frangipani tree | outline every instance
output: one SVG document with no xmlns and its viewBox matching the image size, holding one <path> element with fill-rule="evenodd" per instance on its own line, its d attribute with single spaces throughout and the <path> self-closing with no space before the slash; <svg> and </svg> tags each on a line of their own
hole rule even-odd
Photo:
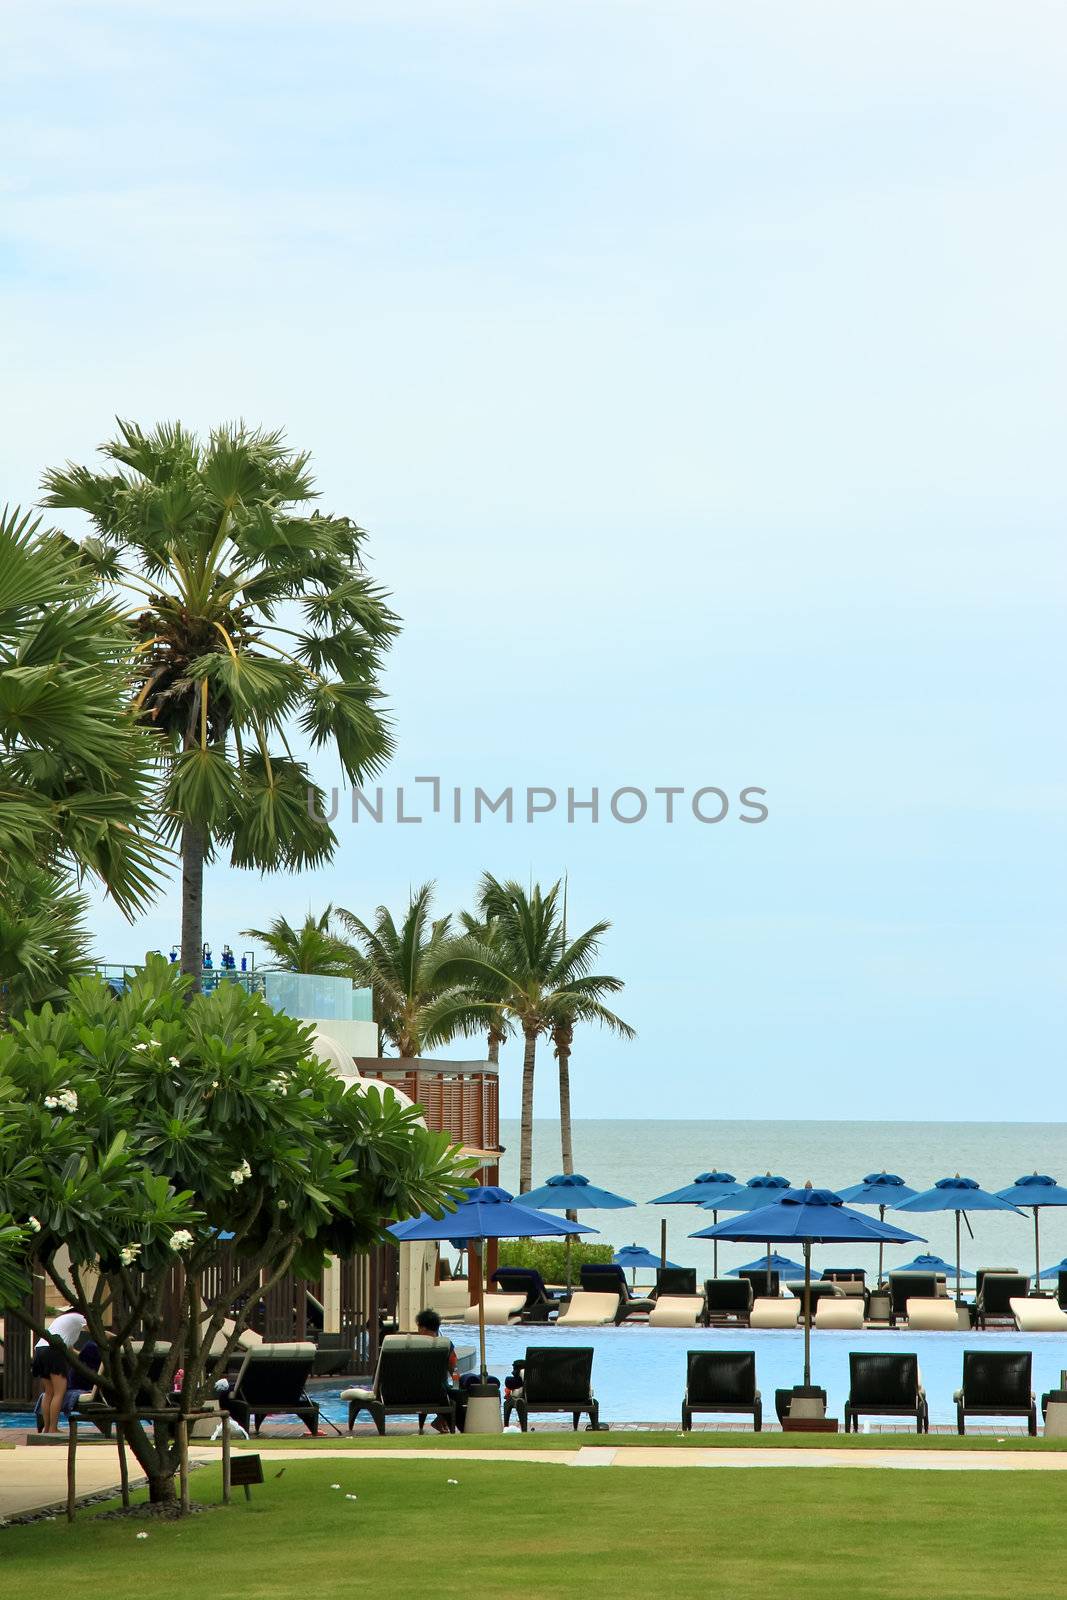
<svg viewBox="0 0 1067 1600">
<path fill-rule="evenodd" d="M 45 504 L 87 513 L 94 531 L 79 547 L 82 559 L 106 587 L 125 598 L 139 665 L 134 705 L 157 736 L 159 826 L 164 840 L 180 843 L 182 874 L 181 970 L 198 978 L 202 962 L 204 865 L 223 848 L 234 866 L 295 870 L 328 860 L 336 844 L 304 762 L 293 755 L 289 736 L 297 729 L 316 748 L 332 748 L 350 782 L 360 783 L 387 759 L 392 743 L 379 707 L 378 673 L 399 622 L 362 566 L 363 530 L 349 518 L 310 510 L 315 493 L 306 455 L 287 448 L 281 434 L 232 425 L 215 429 L 205 442 L 176 422 L 145 431 L 133 422 L 119 422 L 119 436 L 100 448 L 111 467 L 103 472 L 70 464 L 45 476 Z"/>
<path fill-rule="evenodd" d="M 181 1408 L 193 1410 L 205 1393 L 209 1352 L 231 1318 L 230 1349 L 262 1294 L 285 1271 L 316 1277 L 329 1254 L 346 1256 L 383 1238 L 383 1223 L 440 1207 L 462 1187 L 463 1170 L 446 1135 L 427 1131 L 414 1111 L 388 1092 L 380 1096 L 348 1088 L 310 1053 L 311 1030 L 230 984 L 186 1002 L 187 983 L 159 958 L 152 960 L 117 1002 L 96 979 L 78 980 L 63 1011 L 29 1014 L 0 1039 L 0 1225 L 1 1295 L 13 1315 L 30 1320 L 15 1291 L 26 1292 L 30 1271 L 42 1270 L 56 1292 L 82 1313 L 105 1358 L 99 1382 L 117 1410 L 130 1412 L 147 1379 L 153 1341 L 173 1341 L 158 1381 L 149 1384 L 153 1405 L 163 1405 L 181 1368 Z M 130 1419 L 122 1428 L 158 1502 L 173 1499 L 177 1462 L 173 1440 Z M 243 1275 L 221 1299 L 201 1303 L 200 1276 L 220 1256 L 222 1230 L 230 1231 Z M 168 1314 L 167 1291 L 177 1265 L 183 1269 L 180 1315 Z"/>
</svg>

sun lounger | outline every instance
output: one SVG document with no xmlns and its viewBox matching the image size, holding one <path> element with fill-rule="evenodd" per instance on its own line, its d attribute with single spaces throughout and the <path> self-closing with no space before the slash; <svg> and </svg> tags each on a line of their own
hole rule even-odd
<svg viewBox="0 0 1067 1600">
<path fill-rule="evenodd" d="M 1025 1333 L 1046 1332 L 1067 1332 L 1067 1312 L 1061 1309 L 1056 1300 L 1049 1298 L 1039 1298 L 1015 1297 L 1009 1303 L 1018 1331 Z"/>
<path fill-rule="evenodd" d="M 916 1331 L 959 1331 L 959 1315 L 955 1300 L 938 1296 L 933 1298 L 923 1297 L 906 1301 L 905 1312 L 909 1328 Z"/>
<path fill-rule="evenodd" d="M 522 1377 L 521 1387 L 511 1391 L 504 1404 L 503 1419 L 506 1427 L 513 1411 L 518 1415 L 520 1428 L 526 1432 L 529 1412 L 571 1413 L 575 1432 L 583 1414 L 588 1414 L 593 1430 L 599 1427 L 599 1407 L 591 1389 L 591 1370 L 594 1352 L 591 1347 L 528 1347 L 524 1362 L 515 1364 L 517 1374 Z"/>
<path fill-rule="evenodd" d="M 466 1280 L 451 1280 L 433 1286 L 425 1296 L 425 1309 L 435 1310 L 444 1321 L 457 1321 L 462 1319 L 470 1303 L 470 1286 Z"/>
<path fill-rule="evenodd" d="M 864 1327 L 864 1304 L 862 1299 L 851 1296 L 841 1298 L 822 1298 L 816 1305 L 813 1322 L 815 1328 L 856 1331 Z"/>
<path fill-rule="evenodd" d="M 296 1415 L 313 1435 L 317 1435 L 320 1407 L 307 1394 L 306 1385 L 314 1364 L 315 1345 L 310 1343 L 264 1344 L 247 1351 L 230 1394 L 221 1400 L 225 1408 L 246 1431 L 252 1417 L 255 1431 L 258 1435 L 263 1420 L 270 1415 Z"/>
<path fill-rule="evenodd" d="M 342 1390 L 340 1398 L 348 1403 L 348 1428 L 350 1433 L 361 1410 L 370 1414 L 380 1436 L 385 1434 L 385 1416 L 392 1414 L 417 1415 L 420 1434 L 424 1428 L 426 1416 L 432 1413 L 444 1416 L 450 1431 L 455 1431 L 454 1398 L 448 1384 L 451 1345 L 449 1339 L 410 1334 L 387 1335 L 382 1341 L 372 1386 L 368 1389 L 357 1387 Z"/>
<path fill-rule="evenodd" d="M 556 1326 L 597 1326 L 616 1322 L 622 1300 L 617 1294 L 575 1290 L 564 1311 L 558 1315 Z"/>
<path fill-rule="evenodd" d="M 977 1328 L 983 1329 L 990 1324 L 1009 1324 L 1015 1321 L 1012 1305 L 1012 1300 L 1025 1298 L 1029 1290 L 1030 1280 L 1027 1275 L 986 1271 L 977 1295 L 975 1308 Z"/>
<path fill-rule="evenodd" d="M 780 1276 L 777 1270 L 755 1269 L 749 1269 L 738 1274 L 739 1278 L 751 1284 L 754 1300 L 762 1298 L 776 1298 L 780 1292 Z"/>
<path fill-rule="evenodd" d="M 755 1382 L 755 1353 L 749 1352 L 701 1350 L 690 1350 L 687 1354 L 687 1383 L 681 1411 L 682 1430 L 690 1432 L 694 1413 L 751 1413 L 754 1431 L 759 1432 L 762 1427 L 762 1399 Z"/>
<path fill-rule="evenodd" d="M 899 1416 L 913 1419 L 917 1433 L 929 1432 L 929 1410 L 919 1371 L 917 1355 L 907 1353 L 851 1352 L 849 1357 L 850 1371 L 850 1391 L 844 1410 L 845 1431 L 858 1432 L 859 1415 Z"/>
<path fill-rule="evenodd" d="M 526 1302 L 525 1294 L 511 1294 L 491 1293 L 484 1296 L 484 1318 L 486 1325 L 507 1325 L 518 1320 Z M 463 1323 L 479 1324 L 479 1309 L 476 1305 L 467 1307 L 462 1316 Z"/>
<path fill-rule="evenodd" d="M 1057 1275 L 1057 1300 L 1061 1308 L 1067 1311 L 1067 1271 L 1060 1271 Z"/>
<path fill-rule="evenodd" d="M 351 1336 L 337 1332 L 328 1332 L 324 1330 L 317 1336 L 313 1372 L 314 1376 L 335 1376 L 353 1371 L 356 1358 L 355 1348 Z"/>
<path fill-rule="evenodd" d="M 548 1322 L 560 1308 L 560 1301 L 547 1287 L 538 1269 L 515 1267 L 500 1267 L 493 1273 L 491 1281 L 497 1291 L 507 1294 L 525 1294 L 525 1302 L 519 1320 L 523 1322 Z"/>
<path fill-rule="evenodd" d="M 696 1268 L 662 1267 L 656 1270 L 656 1280 L 653 1298 L 658 1298 L 662 1295 L 691 1295 L 697 1293 Z"/>
<path fill-rule="evenodd" d="M 904 1272 L 898 1273 L 890 1272 L 889 1277 L 890 1307 L 890 1325 L 894 1327 L 898 1320 L 906 1318 L 908 1301 L 923 1298 L 935 1299 L 938 1293 L 937 1274 Z"/>
<path fill-rule="evenodd" d="M 754 1297 L 750 1280 L 738 1278 L 712 1278 L 705 1281 L 705 1319 L 709 1324 L 733 1321 L 741 1325 L 748 1325 Z"/>
<path fill-rule="evenodd" d="M 750 1315 L 750 1326 L 755 1329 L 790 1328 L 797 1326 L 801 1306 L 799 1300 L 788 1298 L 756 1298 L 753 1304 Z"/>
<path fill-rule="evenodd" d="M 655 1303 L 653 1299 L 636 1297 L 632 1294 L 623 1269 L 614 1263 L 588 1263 L 580 1268 L 580 1283 L 582 1289 L 589 1292 L 618 1294 L 620 1303 L 616 1319 L 619 1323 L 633 1316 L 647 1314 Z"/>
<path fill-rule="evenodd" d="M 1030 1436 L 1037 1434 L 1037 1408 L 1032 1386 L 1032 1355 L 1030 1351 L 965 1351 L 963 1358 L 963 1386 L 955 1393 L 958 1433 L 964 1435 L 967 1416 L 1026 1416 Z"/>
<path fill-rule="evenodd" d="M 649 1326 L 683 1327 L 696 1325 L 703 1320 L 705 1303 L 703 1295 L 659 1295 L 648 1317 Z"/>
<path fill-rule="evenodd" d="M 1019 1270 L 1016 1266 L 1007 1266 L 1003 1267 L 984 1267 L 977 1269 L 975 1276 L 976 1292 L 976 1298 L 981 1295 L 986 1277 L 993 1275 L 1000 1276 L 1006 1274 L 1018 1274 Z"/>
<path fill-rule="evenodd" d="M 813 1310 L 824 1300 L 845 1298 L 844 1290 L 834 1282 L 817 1280 L 810 1283 L 811 1303 Z M 790 1294 L 802 1302 L 804 1297 L 805 1289 L 803 1281 L 787 1281 L 786 1287 Z"/>
</svg>

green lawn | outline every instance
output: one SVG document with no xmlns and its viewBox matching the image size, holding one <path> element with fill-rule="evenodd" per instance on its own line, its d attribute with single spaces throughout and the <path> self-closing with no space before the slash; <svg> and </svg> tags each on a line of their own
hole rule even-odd
<svg viewBox="0 0 1067 1600">
<path fill-rule="evenodd" d="M 253 1490 L 253 1500 L 178 1524 L 150 1525 L 147 1539 L 137 1540 L 135 1524 L 95 1522 L 87 1510 L 72 1529 L 61 1521 L 7 1529 L 0 1536 L 0 1593 L 98 1594 L 109 1600 L 140 1600 L 157 1593 L 173 1600 L 340 1600 L 353 1594 L 493 1600 L 529 1591 L 545 1598 L 603 1593 L 713 1595 L 719 1600 L 777 1600 L 817 1591 L 820 1600 L 956 1600 L 973 1592 L 1056 1600 L 1064 1595 L 1062 1526 L 1067 1488 L 1059 1474 L 768 1469 L 572 1469 L 532 1463 L 374 1462 L 353 1460 L 289 1462 L 280 1478 L 267 1460 L 267 1484 Z M 216 1470 L 195 1473 L 194 1488 L 207 1499 L 218 1493 Z"/>
<path fill-rule="evenodd" d="M 572 1451 L 579 1448 L 624 1448 L 769 1449 L 932 1450 L 968 1450 L 1062 1452 L 1067 1450 L 1067 1438 L 1030 1437 L 1024 1434 L 980 1435 L 894 1433 L 878 1434 L 821 1434 L 677 1432 L 573 1432 L 569 1429 L 521 1434 L 472 1435 L 402 1434 L 343 1436 L 322 1434 L 316 1439 L 305 1436 L 291 1438 L 277 1437 L 234 1442 L 234 1450 L 266 1451 L 298 1449 L 313 1454 L 319 1449 L 447 1451 L 451 1450 L 542 1451 Z"/>
</svg>

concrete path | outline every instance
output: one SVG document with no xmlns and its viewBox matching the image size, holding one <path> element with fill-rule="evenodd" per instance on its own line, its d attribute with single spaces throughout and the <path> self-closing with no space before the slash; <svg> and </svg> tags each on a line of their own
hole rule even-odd
<svg viewBox="0 0 1067 1600">
<path fill-rule="evenodd" d="M 684 1468 L 695 1469 L 824 1468 L 878 1470 L 1067 1472 L 1067 1453 L 914 1450 L 760 1449 L 581 1446 L 572 1450 L 509 1450 L 387 1449 L 272 1449 L 264 1453 L 264 1467 L 274 1462 L 344 1461 L 350 1468 L 362 1462 L 432 1462 L 457 1468 L 474 1461 L 518 1465 L 525 1463 L 582 1468 Z M 66 1448 L 21 1446 L 0 1450 L 0 1522 L 29 1512 L 52 1509 L 63 1515 L 66 1496 Z M 99 1446 L 78 1451 L 77 1487 L 80 1498 L 120 1487 L 116 1450 Z M 190 1451 L 191 1464 L 216 1466 L 222 1458 L 217 1447 L 195 1446 Z M 139 1482 L 137 1464 L 128 1457 L 132 1484 Z"/>
</svg>

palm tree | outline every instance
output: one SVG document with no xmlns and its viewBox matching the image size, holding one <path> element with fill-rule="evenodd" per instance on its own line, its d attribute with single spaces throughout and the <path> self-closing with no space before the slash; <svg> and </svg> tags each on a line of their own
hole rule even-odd
<svg viewBox="0 0 1067 1600">
<path fill-rule="evenodd" d="M 450 916 L 432 920 L 430 915 L 434 886 L 430 881 L 412 893 L 403 919 L 398 928 L 391 912 L 383 904 L 377 908 L 371 925 L 349 911 L 339 907 L 336 915 L 357 944 L 353 976 L 373 993 L 375 1017 L 382 1034 L 402 1059 L 416 1058 L 427 1048 L 448 1036 L 436 1023 L 436 1004 L 442 997 L 445 986 L 439 976 L 440 963 L 451 947 Z"/>
<path fill-rule="evenodd" d="M 510 1024 L 500 1005 L 506 995 L 506 987 L 492 974 L 485 972 L 472 975 L 465 987 L 467 997 L 477 1004 L 487 1005 L 491 1008 L 487 1017 L 476 1013 L 471 1017 L 471 1027 L 461 1026 L 458 1017 L 453 1016 L 449 1037 L 456 1032 L 475 1032 L 484 1029 L 487 1037 L 487 1059 L 495 1066 L 499 1065 L 500 1049 L 510 1033 Z M 465 935 L 476 939 L 483 947 L 496 950 L 497 928 L 492 916 L 479 917 L 463 910 L 458 916 Z"/>
<path fill-rule="evenodd" d="M 0 516 L 0 860 L 0 1010 L 42 1003 L 89 963 L 76 880 L 87 876 L 102 884 L 128 918 L 145 906 L 154 892 L 161 853 L 141 825 L 151 805 L 151 741 L 137 726 L 129 708 L 130 667 L 127 631 L 117 611 L 94 595 L 95 583 L 68 539 L 31 516 L 5 510 Z"/>
<path fill-rule="evenodd" d="M 328 860 L 337 844 L 304 761 L 294 758 L 286 732 L 294 723 L 315 749 L 332 745 L 348 780 L 357 783 L 387 760 L 392 742 L 378 707 L 380 662 L 399 624 L 360 564 L 364 533 L 351 519 L 308 510 L 315 494 L 306 456 L 286 448 L 281 434 L 232 425 L 215 429 L 205 443 L 179 424 L 163 424 L 145 434 L 137 424 L 119 421 L 119 436 L 101 447 L 114 471 L 70 465 L 45 476 L 46 504 L 88 513 L 95 532 L 79 546 L 82 559 L 102 584 L 123 597 L 139 664 L 134 705 L 155 738 L 159 830 L 166 841 L 180 841 L 182 877 L 181 967 L 198 982 L 202 964 L 204 867 L 223 848 L 232 866 L 295 870 Z"/>
<path fill-rule="evenodd" d="M 479 909 L 495 926 L 491 944 L 470 935 L 460 941 L 438 970 L 438 978 L 448 985 L 462 986 L 454 1000 L 442 999 L 434 1019 L 440 1029 L 450 1022 L 467 1032 L 477 1021 L 484 1025 L 495 1016 L 514 1020 L 524 1037 L 520 1140 L 520 1192 L 532 1187 L 533 1095 L 537 1040 L 545 1033 L 554 1037 L 560 1067 L 561 1135 L 564 1171 L 573 1171 L 569 1092 L 569 1062 L 574 1025 L 591 1019 L 629 1039 L 634 1031 L 603 1004 L 603 998 L 622 989 L 622 979 L 588 972 L 609 923 L 601 921 L 571 941 L 567 938 L 560 912 L 561 885 L 557 882 L 544 892 L 538 884 L 528 892 L 515 882 L 500 882 L 486 873 L 479 887 Z"/>
<path fill-rule="evenodd" d="M 329 931 L 329 922 L 334 908 L 329 904 L 319 918 L 309 910 L 301 927 L 295 928 L 282 916 L 275 918 L 266 930 L 252 928 L 242 930 L 242 935 L 256 940 L 267 947 L 273 956 L 276 969 L 296 973 L 352 977 L 356 952 L 352 946 Z"/>
</svg>

